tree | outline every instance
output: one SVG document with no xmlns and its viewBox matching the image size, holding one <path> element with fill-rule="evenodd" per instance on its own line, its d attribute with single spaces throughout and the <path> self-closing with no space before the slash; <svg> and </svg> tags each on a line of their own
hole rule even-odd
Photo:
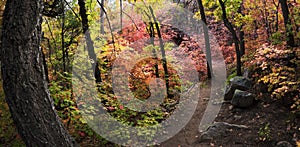
<svg viewBox="0 0 300 147">
<path fill-rule="evenodd" d="M 294 37 L 292 32 L 291 21 L 289 17 L 289 11 L 287 3 L 287 0 L 279 0 L 279 2 L 281 5 L 282 12 L 284 19 L 284 25 L 285 25 L 287 41 L 287 45 L 292 46 L 292 47 L 295 46 Z"/>
<path fill-rule="evenodd" d="M 243 56 L 245 53 L 245 41 L 244 36 L 245 34 L 243 29 L 244 25 L 244 22 L 241 22 L 241 24 L 239 28 L 238 27 L 239 33 L 239 39 L 240 43 L 239 41 L 240 51 L 240 56 Z M 245 14 L 243 12 L 244 8 L 243 3 L 243 1 L 241 1 L 240 6 L 238 10 L 238 14 L 239 14 L 243 17 L 245 17 Z"/>
<path fill-rule="evenodd" d="M 95 68 L 94 77 L 95 75 L 96 83 L 98 83 L 102 82 L 100 69 L 99 66 L 99 62 L 98 62 L 96 54 L 94 48 L 93 42 L 91 38 L 90 31 L 89 33 L 88 17 L 86 11 L 85 5 L 85 1 L 83 0 L 78 0 L 78 4 L 80 8 L 80 13 L 82 25 L 83 33 L 85 33 L 86 42 L 88 50 L 88 54 L 90 59 L 93 60 L 92 65 L 93 68 Z"/>
<path fill-rule="evenodd" d="M 3 16 L 2 44 L 1 53 L 2 57 L 1 60 L 2 66 L 3 86 L 12 117 L 17 127 L 18 132 L 25 142 L 27 146 L 75 146 L 75 142 L 65 129 L 54 109 L 53 102 L 49 93 L 44 71 L 43 60 L 40 45 L 41 39 L 42 5 L 44 0 L 33 0 L 29 1 L 15 0 L 8 0 L 5 9 Z"/>
<path fill-rule="evenodd" d="M 105 32 L 104 31 L 104 10 L 101 9 L 100 14 L 100 27 L 101 33 L 103 36 Z M 104 7 L 104 0 L 101 0 L 101 3 Z M 121 12 L 122 14 L 122 11 Z"/>
<path fill-rule="evenodd" d="M 210 79 L 213 75 L 212 66 L 211 53 L 209 37 L 208 30 L 207 26 L 206 26 L 203 25 L 204 34 L 205 40 L 206 56 L 207 64 L 207 70 L 208 78 Z M 205 25 L 207 25 L 207 23 L 204 9 L 203 5 L 202 0 L 198 0 L 199 12 L 200 10 L 201 19 Z"/>
<path fill-rule="evenodd" d="M 237 76 L 241 76 L 242 74 L 241 70 L 242 66 L 241 57 L 240 48 L 239 43 L 240 45 L 239 37 L 238 39 L 237 34 L 235 30 L 233 25 L 232 24 L 228 19 L 227 16 L 225 3 L 226 1 L 225 2 L 221 0 L 219 0 L 219 1 L 221 8 L 222 14 L 222 18 L 224 22 L 224 24 L 229 31 L 231 32 L 235 45 L 236 58 L 237 70 Z"/>
<path fill-rule="evenodd" d="M 164 72 L 164 76 L 166 83 L 166 87 L 167 95 L 169 98 L 170 94 L 169 79 L 169 75 L 168 71 L 167 60 L 165 52 L 164 44 L 162 38 L 161 32 L 159 26 L 158 21 L 157 21 L 153 11 L 153 9 L 150 5 L 149 8 L 152 18 L 154 22 L 154 23 L 157 33 L 159 39 L 159 43 L 160 49 L 162 56 L 162 61 Z"/>
<path fill-rule="evenodd" d="M 273 3 L 276 8 L 275 13 L 276 17 L 275 15 L 275 31 L 277 32 L 279 29 L 279 12 L 278 14 L 279 10 L 279 4 L 278 2 L 277 4 L 275 0 L 272 0 Z"/>
</svg>

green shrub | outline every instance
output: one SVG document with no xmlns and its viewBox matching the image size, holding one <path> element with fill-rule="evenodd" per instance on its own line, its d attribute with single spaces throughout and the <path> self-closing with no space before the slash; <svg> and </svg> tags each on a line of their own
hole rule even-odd
<svg viewBox="0 0 300 147">
<path fill-rule="evenodd" d="M 273 45 L 274 44 L 275 45 L 282 44 L 282 40 L 283 40 L 282 34 L 278 31 L 274 33 L 270 36 L 270 39 Z"/>
</svg>

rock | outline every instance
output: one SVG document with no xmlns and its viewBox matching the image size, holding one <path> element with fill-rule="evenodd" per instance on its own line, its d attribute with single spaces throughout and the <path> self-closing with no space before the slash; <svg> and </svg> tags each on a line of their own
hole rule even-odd
<svg viewBox="0 0 300 147">
<path fill-rule="evenodd" d="M 254 95 L 251 93 L 245 91 L 237 90 L 236 90 L 233 97 L 231 101 L 231 104 L 236 107 L 242 108 L 246 108 L 250 106 L 254 103 Z"/>
<path fill-rule="evenodd" d="M 243 117 L 239 115 L 234 115 L 234 118 L 237 120 L 241 119 Z"/>
<path fill-rule="evenodd" d="M 247 91 L 251 89 L 252 89 L 253 83 L 247 78 L 241 76 L 237 76 L 235 77 L 230 79 L 229 84 L 229 86 L 226 86 L 225 94 L 224 96 L 224 100 L 230 100 L 232 99 L 236 89 L 240 90 Z"/>
<path fill-rule="evenodd" d="M 224 100 L 231 100 L 233 96 L 236 89 L 228 85 L 226 87 L 224 98 Z"/>
<path fill-rule="evenodd" d="M 251 78 L 250 77 L 249 71 L 250 73 L 249 69 L 245 68 L 247 69 L 244 69 L 243 77 L 247 78 Z"/>
<path fill-rule="evenodd" d="M 233 87 L 237 89 L 246 91 L 251 89 L 253 85 L 251 80 L 247 78 L 241 76 L 237 76 L 232 78 L 231 78 L 229 82 L 230 82 L 231 87 Z"/>
<path fill-rule="evenodd" d="M 276 146 L 277 147 L 292 147 L 294 146 L 290 143 L 286 141 L 281 141 L 277 143 Z"/>
<path fill-rule="evenodd" d="M 224 122 L 216 122 L 208 128 L 205 132 L 201 133 L 200 138 L 200 142 L 211 140 L 222 137 L 227 135 L 229 130 L 234 129 L 247 129 L 248 127 L 243 125 L 231 124 Z"/>
</svg>

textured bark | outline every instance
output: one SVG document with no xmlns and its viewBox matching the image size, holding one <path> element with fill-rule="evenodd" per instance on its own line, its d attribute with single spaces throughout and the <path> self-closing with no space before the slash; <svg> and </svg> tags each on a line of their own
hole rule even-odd
<svg viewBox="0 0 300 147">
<path fill-rule="evenodd" d="M 32 0 L 30 1 L 14 0 L 7 1 L 3 19 L 2 42 L 1 54 L 3 55 L 1 59 L 2 65 L 3 86 L 8 104 L 14 121 L 20 134 L 27 146 L 75 146 L 74 140 L 68 135 L 54 109 L 53 101 L 50 96 L 47 85 L 46 78 L 44 71 L 42 52 L 40 47 L 41 35 L 41 23 L 42 19 L 41 15 L 42 9 L 42 0 Z"/>
</svg>

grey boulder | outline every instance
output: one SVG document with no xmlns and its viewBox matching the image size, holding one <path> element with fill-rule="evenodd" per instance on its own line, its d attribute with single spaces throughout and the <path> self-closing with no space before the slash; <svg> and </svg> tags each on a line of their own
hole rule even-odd
<svg viewBox="0 0 300 147">
<path fill-rule="evenodd" d="M 246 91 L 236 90 L 234 93 L 233 97 L 231 101 L 231 104 L 236 107 L 242 108 L 246 108 L 252 106 L 254 102 L 254 98 L 255 98 L 253 94 Z"/>
<path fill-rule="evenodd" d="M 251 80 L 247 78 L 241 76 L 237 76 L 235 77 L 234 77 L 229 80 L 229 84 L 226 88 L 225 93 L 224 100 L 230 100 L 232 99 L 236 89 L 246 91 L 250 90 L 252 88 L 253 84 Z"/>
</svg>

